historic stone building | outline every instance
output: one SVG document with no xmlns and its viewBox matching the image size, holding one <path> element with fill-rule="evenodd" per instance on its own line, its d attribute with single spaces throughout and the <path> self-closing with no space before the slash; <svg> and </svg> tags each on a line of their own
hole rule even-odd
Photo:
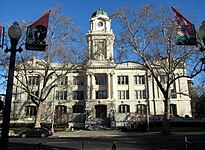
<svg viewBox="0 0 205 150">
<path fill-rule="evenodd" d="M 69 85 L 68 87 L 63 89 L 56 87 L 50 92 L 49 97 L 44 103 L 43 122 L 64 123 L 68 123 L 72 126 L 80 127 L 97 126 L 105 126 L 109 127 L 122 126 L 128 122 L 135 122 L 148 117 L 151 117 L 163 115 L 164 109 L 164 99 L 161 92 L 153 78 L 140 66 L 134 63 L 126 63 L 118 64 L 114 62 L 113 44 L 115 39 L 115 36 L 111 28 L 111 21 L 106 12 L 100 9 L 93 13 L 89 21 L 90 25 L 89 31 L 86 35 L 86 39 L 88 44 L 89 56 L 86 72 L 78 73 L 74 72 L 61 79 L 57 84 L 60 85 Z M 190 99 L 188 95 L 188 80 L 185 78 L 179 78 L 173 85 L 171 89 L 170 110 L 170 116 L 180 116 L 184 117 L 186 115 L 192 116 L 191 111 Z M 28 94 L 24 92 L 19 87 L 14 87 L 14 93 L 18 93 L 13 96 L 12 115 L 19 120 L 34 121 L 34 116 L 36 112 L 36 107 L 27 96 Z M 35 92 L 38 92 L 40 85 L 39 75 L 32 75 L 29 79 L 29 84 L 37 87 Z M 186 70 L 182 69 L 177 69 L 177 74 L 186 73 Z M 166 78 L 162 78 L 160 82 L 166 82 Z M 31 60 L 35 62 L 39 60 Z M 183 94 L 175 94 L 177 93 L 185 93 Z"/>
</svg>

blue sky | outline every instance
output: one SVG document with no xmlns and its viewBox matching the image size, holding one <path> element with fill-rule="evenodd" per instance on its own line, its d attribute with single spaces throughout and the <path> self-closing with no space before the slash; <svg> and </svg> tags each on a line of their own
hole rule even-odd
<svg viewBox="0 0 205 150">
<path fill-rule="evenodd" d="M 75 25 L 79 26 L 80 29 L 84 35 L 88 32 L 89 26 L 89 20 L 93 12 L 100 8 L 101 8 L 108 13 L 108 15 L 115 11 L 117 8 L 128 7 L 135 9 L 138 9 L 141 5 L 146 4 L 152 4 L 156 6 L 162 5 L 168 9 L 171 9 L 172 6 L 178 10 L 179 8 L 182 12 L 182 15 L 192 22 L 194 21 L 195 27 L 198 29 L 201 24 L 205 19 L 205 15 L 204 11 L 205 5 L 205 0 L 0 0 L 1 4 L 0 13 L 0 25 L 3 25 L 6 29 L 6 33 L 9 24 L 10 25 L 15 21 L 30 20 L 35 21 L 43 15 L 42 13 L 54 7 L 58 4 L 62 5 L 64 13 L 66 13 L 69 17 L 73 18 Z M 116 27 L 112 26 L 113 31 L 115 32 L 115 28 Z M 2 91 L 0 89 L 0 94 Z"/>
<path fill-rule="evenodd" d="M 60 4 L 63 6 L 63 10 L 69 17 L 73 18 L 76 25 L 80 27 L 81 30 L 85 35 L 88 30 L 89 25 L 88 21 L 91 16 L 91 14 L 99 8 L 101 8 L 109 14 L 111 14 L 115 9 L 127 6 L 129 7 L 138 9 L 142 4 L 153 4 L 157 6 L 162 5 L 168 8 L 168 10 L 172 6 L 178 9 L 182 10 L 183 14 L 186 18 L 192 22 L 193 17 L 197 21 L 195 24 L 196 28 L 200 27 L 202 21 L 205 20 L 204 8 L 205 6 L 205 0 L 1 0 L 1 4 L 0 13 L 1 15 L 0 20 L 0 24 L 6 27 L 15 21 L 27 20 L 31 20 L 35 21 L 43 14 L 41 13 L 45 11 L 56 6 L 56 4 Z"/>
</svg>

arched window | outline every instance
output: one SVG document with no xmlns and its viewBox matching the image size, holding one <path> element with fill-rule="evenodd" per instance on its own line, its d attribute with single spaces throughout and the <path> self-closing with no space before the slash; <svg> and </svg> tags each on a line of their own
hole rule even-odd
<svg viewBox="0 0 205 150">
<path fill-rule="evenodd" d="M 144 104 L 137 104 L 137 106 L 136 110 L 137 114 L 145 115 L 147 112 L 147 106 Z"/>
<path fill-rule="evenodd" d="M 63 105 L 57 105 L 55 108 L 55 113 L 56 123 L 62 123 L 67 121 L 67 106 Z"/>
<path fill-rule="evenodd" d="M 119 105 L 119 113 L 129 113 L 130 111 L 130 106 L 126 104 L 121 104 L 123 105 Z"/>
</svg>

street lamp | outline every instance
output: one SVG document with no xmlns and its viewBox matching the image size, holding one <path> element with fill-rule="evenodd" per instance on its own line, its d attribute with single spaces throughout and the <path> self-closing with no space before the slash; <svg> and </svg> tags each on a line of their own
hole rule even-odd
<svg viewBox="0 0 205 150">
<path fill-rule="evenodd" d="M 8 34 L 10 39 L 11 47 L 9 50 L 8 48 L 4 51 L 7 52 L 11 52 L 10 57 L 9 68 L 7 85 L 6 94 L 5 105 L 3 113 L 3 120 L 1 138 L 0 145 L 2 150 L 7 150 L 8 148 L 8 137 L 10 121 L 10 115 L 12 98 L 13 84 L 14 74 L 15 62 L 16 52 L 22 50 L 21 48 L 17 49 L 16 49 L 19 39 L 21 38 L 22 32 L 21 28 L 19 26 L 18 22 L 14 22 L 13 25 L 10 26 L 8 30 Z"/>
</svg>

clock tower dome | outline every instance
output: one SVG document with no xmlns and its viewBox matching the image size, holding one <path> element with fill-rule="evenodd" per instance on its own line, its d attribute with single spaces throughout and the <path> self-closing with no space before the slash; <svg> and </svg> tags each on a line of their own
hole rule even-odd
<svg viewBox="0 0 205 150">
<path fill-rule="evenodd" d="M 86 37 L 88 45 L 89 57 L 89 61 L 98 62 L 106 62 L 111 61 L 109 62 L 114 62 L 113 57 L 113 45 L 115 37 L 113 31 L 112 33 L 111 25 L 111 21 L 106 12 L 99 8 L 98 10 L 93 13 L 90 20 L 89 21 L 90 27 L 88 32 L 86 35 Z"/>
</svg>

